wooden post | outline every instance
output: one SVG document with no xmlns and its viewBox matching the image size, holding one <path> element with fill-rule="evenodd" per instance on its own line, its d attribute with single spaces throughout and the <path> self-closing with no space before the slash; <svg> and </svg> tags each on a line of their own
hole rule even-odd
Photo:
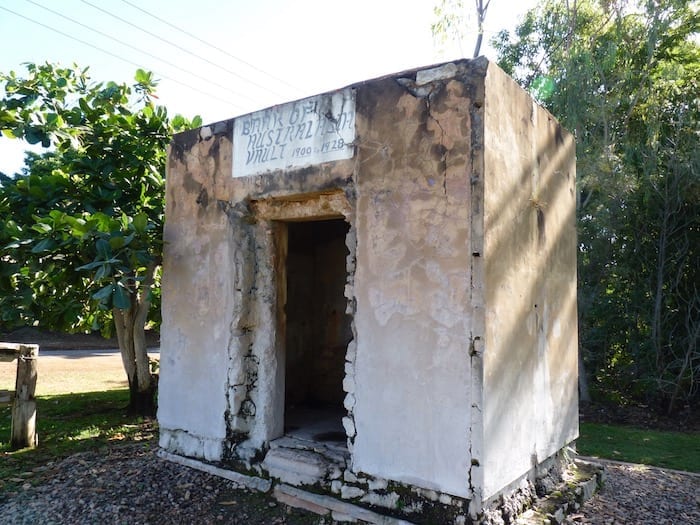
<svg viewBox="0 0 700 525">
<path fill-rule="evenodd" d="M 12 425 L 10 446 L 12 450 L 29 447 L 33 448 L 37 446 L 38 441 L 36 431 L 36 404 L 35 393 L 37 378 L 38 345 L 0 343 L 0 347 L 4 350 L 14 350 L 18 360 L 14 400 L 12 408 Z"/>
</svg>

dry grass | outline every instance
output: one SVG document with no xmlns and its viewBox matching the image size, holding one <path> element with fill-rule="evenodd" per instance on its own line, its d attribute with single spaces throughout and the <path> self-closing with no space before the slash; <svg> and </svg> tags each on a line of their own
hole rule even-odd
<svg viewBox="0 0 700 525">
<path fill-rule="evenodd" d="M 85 357 L 65 357 L 57 356 L 50 351 L 40 352 L 36 395 L 45 396 L 75 393 L 94 392 L 121 389 L 128 387 L 120 355 L 119 353 L 103 354 L 96 354 Z M 0 390 L 14 390 L 16 367 L 16 361 L 9 363 L 0 363 Z"/>
</svg>

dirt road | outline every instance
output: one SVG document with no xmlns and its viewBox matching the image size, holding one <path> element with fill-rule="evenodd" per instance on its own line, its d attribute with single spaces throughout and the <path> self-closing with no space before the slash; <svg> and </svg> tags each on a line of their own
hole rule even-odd
<svg viewBox="0 0 700 525">
<path fill-rule="evenodd" d="M 57 394 L 90 392 L 122 388 L 128 387 L 119 351 L 99 350 L 50 350 L 40 351 L 36 395 L 41 396 Z M 0 390 L 14 390 L 16 367 L 16 361 L 11 363 L 0 363 Z"/>
</svg>

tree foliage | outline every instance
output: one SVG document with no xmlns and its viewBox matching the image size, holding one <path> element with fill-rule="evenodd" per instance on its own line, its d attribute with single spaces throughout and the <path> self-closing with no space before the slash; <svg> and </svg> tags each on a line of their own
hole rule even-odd
<svg viewBox="0 0 700 525">
<path fill-rule="evenodd" d="M 577 147 L 579 246 L 579 299 L 581 351 L 597 392 L 614 400 L 650 403 L 671 412 L 700 399 L 700 220 L 700 154 L 699 139 L 700 19 L 697 3 L 677 0 L 637 2 L 620 0 L 573 0 L 565 2 L 546 1 L 529 12 L 513 34 L 502 32 L 493 41 L 499 53 L 499 64 L 576 134 Z"/>
<path fill-rule="evenodd" d="M 491 0 L 474 0 L 473 11 L 470 11 L 465 8 L 463 0 L 438 0 L 433 10 L 435 18 L 431 26 L 431 30 L 435 39 L 442 45 L 451 40 L 457 40 L 461 44 L 462 39 L 467 27 L 470 23 L 471 13 L 477 16 L 475 22 L 477 33 L 473 55 L 474 59 L 480 55 L 484 31 L 484 23 Z"/>
<path fill-rule="evenodd" d="M 22 173 L 0 178 L 0 213 L 9 218 L 0 228 L 0 257 L 3 263 L 0 273 L 0 315 L 4 327 L 38 324 L 48 328 L 77 331 L 100 328 L 109 332 L 107 321 L 113 319 L 132 393 L 132 407 L 137 410 L 152 410 L 153 386 L 146 353 L 144 328 L 155 294 L 162 249 L 165 154 L 173 128 L 191 125 L 181 116 L 169 121 L 166 110 L 152 103 L 155 84 L 150 73 L 138 70 L 135 85 L 91 82 L 85 69 L 28 64 L 26 78 L 13 72 L 0 75 L 5 95 L 0 101 L 0 130 L 7 136 L 41 144 L 50 149 L 42 155 L 28 154 Z"/>
</svg>

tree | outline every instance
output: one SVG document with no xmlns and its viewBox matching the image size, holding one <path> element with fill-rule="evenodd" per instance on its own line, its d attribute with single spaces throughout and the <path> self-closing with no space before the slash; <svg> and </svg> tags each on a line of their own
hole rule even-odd
<svg viewBox="0 0 700 525">
<path fill-rule="evenodd" d="M 700 334 L 700 274 L 700 170 L 698 162 L 698 118 L 700 99 L 698 85 L 700 16 L 697 3 L 681 0 L 634 1 L 630 0 L 549 0 L 528 12 L 512 34 L 503 30 L 492 42 L 498 51 L 498 63 L 575 134 L 577 145 L 579 252 L 579 301 L 581 353 L 597 395 L 620 401 L 650 402 L 670 413 L 689 403 L 697 403 L 700 396 L 700 354 L 697 345 Z M 461 0 L 444 0 L 436 11 L 443 18 L 432 29 L 444 36 L 459 34 L 463 19 L 445 7 L 461 6 Z"/>
<path fill-rule="evenodd" d="M 70 261 L 63 254 L 60 260 L 40 254 L 43 231 L 36 231 L 35 217 L 45 217 L 55 206 L 65 206 L 70 198 L 81 198 L 61 169 L 60 161 L 53 152 L 41 156 L 28 152 L 23 173 L 13 178 L 0 174 L 0 213 L 8 219 L 0 227 L 0 252 L 2 259 L 0 270 L 0 328 L 5 331 L 18 327 L 37 324 L 46 329 L 74 331 L 98 330 L 110 321 L 105 311 L 95 307 L 90 298 L 90 278 L 83 272 L 76 272 L 75 268 L 83 264 L 80 258 Z"/>
<path fill-rule="evenodd" d="M 697 403 L 699 395 L 700 359 L 697 343 L 700 336 L 700 185 L 699 140 L 700 92 L 698 88 L 700 49 L 697 37 L 700 25 L 697 3 L 678 0 L 659 0 L 646 2 L 574 0 L 563 2 L 545 2 L 529 12 L 513 34 L 503 32 L 493 41 L 499 53 L 499 64 L 575 133 L 577 147 L 579 246 L 579 308 L 582 351 L 598 393 L 619 401 L 631 400 L 652 403 L 670 413 L 687 403 Z"/>
<path fill-rule="evenodd" d="M 462 37 L 467 25 L 467 21 L 468 17 L 465 10 L 463 0 L 440 0 L 434 9 L 436 19 L 431 28 L 433 35 L 444 43 L 449 39 L 455 39 L 461 42 Z M 487 10 L 491 1 L 475 0 L 475 11 L 477 19 L 477 37 L 473 54 L 474 59 L 479 56 L 483 39 L 483 26 Z"/>
<path fill-rule="evenodd" d="M 19 307 L 14 314 L 7 314 L 13 304 L 0 304 L 4 322 L 38 322 L 73 331 L 102 327 L 111 313 L 130 389 L 130 411 L 153 414 L 155 386 L 146 350 L 145 329 L 161 262 L 165 155 L 172 131 L 201 123 L 198 118 L 192 123 L 177 115 L 171 122 L 164 108 L 153 104 L 154 81 L 151 74 L 138 69 L 135 85 L 91 82 L 85 70 L 48 65 L 28 64 L 26 79 L 12 72 L 0 75 L 6 95 L 0 101 L 0 129 L 7 137 L 20 138 L 52 149 L 42 155 L 29 154 L 23 173 L 1 179 L 0 210 L 10 217 L 0 232 L 3 267 L 0 277 L 0 290 L 13 289 L 10 301 Z"/>
</svg>

